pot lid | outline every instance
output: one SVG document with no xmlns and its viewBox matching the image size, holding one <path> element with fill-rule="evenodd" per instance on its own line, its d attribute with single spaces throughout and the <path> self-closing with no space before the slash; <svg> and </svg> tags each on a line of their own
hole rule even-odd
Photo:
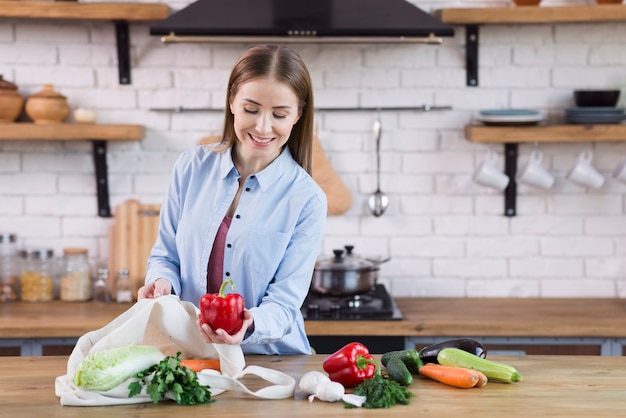
<svg viewBox="0 0 626 418">
<path fill-rule="evenodd" d="M 326 258 L 319 259 L 316 264 L 316 270 L 335 271 L 356 271 L 364 269 L 372 269 L 378 266 L 377 264 L 354 255 L 352 253 L 353 246 L 345 246 L 345 249 L 337 249 L 333 250 L 334 256 Z"/>
<path fill-rule="evenodd" d="M 54 90 L 51 84 L 44 84 L 44 86 L 42 90 L 38 92 L 31 95 L 30 97 L 47 98 L 62 99 L 66 99 L 66 97 L 59 93 Z"/>
<path fill-rule="evenodd" d="M 0 90 L 18 90 L 18 86 L 4 79 L 3 80 L 3 75 L 0 74 Z"/>
</svg>

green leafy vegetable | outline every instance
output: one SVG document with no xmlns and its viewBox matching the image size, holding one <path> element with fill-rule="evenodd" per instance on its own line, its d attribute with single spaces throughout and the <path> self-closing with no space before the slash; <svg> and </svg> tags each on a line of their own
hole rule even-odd
<svg viewBox="0 0 626 418">
<path fill-rule="evenodd" d="M 388 408 L 394 405 L 399 404 L 407 405 L 413 394 L 407 388 L 392 380 L 387 377 L 382 375 L 380 367 L 377 363 L 377 370 L 375 374 L 372 378 L 365 380 L 355 387 L 353 393 L 360 396 L 365 396 L 366 400 L 362 407 L 373 409 L 374 408 Z M 345 407 L 353 407 L 347 403 Z"/>
<path fill-rule="evenodd" d="M 192 405 L 209 403 L 214 401 L 211 397 L 210 386 L 203 386 L 199 384 L 196 372 L 188 368 L 181 365 L 181 352 L 178 352 L 176 356 L 168 356 L 156 364 L 134 375 L 140 380 L 131 383 L 129 386 L 129 398 L 133 397 L 140 393 L 143 387 L 146 386 L 146 391 L 155 404 L 164 399 L 165 395 L 168 391 L 172 391 L 175 400 L 178 404 L 185 405 Z"/>
<path fill-rule="evenodd" d="M 107 349 L 91 353 L 81 360 L 73 377 L 73 382 L 75 386 L 88 390 L 95 391 L 107 391 L 119 385 L 140 371 L 146 368 L 156 364 L 165 357 L 160 350 L 155 347 L 146 345 L 131 345 L 129 346 L 119 347 Z"/>
</svg>

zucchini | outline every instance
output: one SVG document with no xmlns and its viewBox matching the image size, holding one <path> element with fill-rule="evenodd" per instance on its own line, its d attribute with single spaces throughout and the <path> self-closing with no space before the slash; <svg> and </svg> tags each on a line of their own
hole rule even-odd
<svg viewBox="0 0 626 418">
<path fill-rule="evenodd" d="M 469 338 L 461 338 L 455 339 L 446 340 L 423 348 L 418 352 L 423 363 L 437 363 L 437 356 L 440 351 L 445 348 L 457 348 L 466 351 L 482 358 L 486 358 L 487 351 L 484 345 L 475 339 Z"/>
<path fill-rule="evenodd" d="M 463 367 L 476 370 L 482 372 L 489 379 L 509 383 L 522 381 L 522 377 L 518 371 L 513 367 L 509 365 L 485 359 L 457 348 L 444 348 L 439 353 L 437 357 L 438 363 L 443 365 Z"/>
<path fill-rule="evenodd" d="M 403 386 L 407 386 L 411 384 L 413 380 L 413 376 L 401 358 L 396 356 L 389 359 L 386 366 L 387 372 L 390 380 L 394 381 Z"/>
<path fill-rule="evenodd" d="M 414 349 L 407 349 L 405 350 L 393 351 L 383 354 L 381 358 L 381 363 L 386 367 L 391 358 L 399 357 L 405 365 L 412 374 L 419 374 L 419 369 L 423 364 L 418 351 Z"/>
</svg>

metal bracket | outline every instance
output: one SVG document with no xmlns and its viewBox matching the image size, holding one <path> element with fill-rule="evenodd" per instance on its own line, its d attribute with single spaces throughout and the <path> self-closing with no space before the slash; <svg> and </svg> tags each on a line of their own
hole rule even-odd
<svg viewBox="0 0 626 418">
<path fill-rule="evenodd" d="M 108 174 L 106 159 L 106 141 L 100 140 L 93 140 L 93 156 L 95 169 L 97 197 L 98 203 L 98 216 L 103 217 L 112 217 L 111 213 L 109 199 Z"/>
<path fill-rule="evenodd" d="M 505 206 L 504 215 L 511 217 L 516 215 L 516 200 L 517 190 L 515 178 L 517 170 L 518 147 L 518 143 L 505 143 L 505 158 L 504 162 L 505 166 L 505 173 L 509 178 L 509 182 L 504 192 L 504 202 Z"/>
<path fill-rule="evenodd" d="M 466 85 L 474 87 L 478 86 L 478 59 L 479 37 L 479 29 L 478 25 L 466 25 L 465 35 L 466 37 Z"/>
<path fill-rule="evenodd" d="M 130 65 L 130 42 L 128 25 L 128 21 L 119 20 L 115 20 L 118 63 L 119 81 L 120 84 L 131 84 Z"/>
</svg>

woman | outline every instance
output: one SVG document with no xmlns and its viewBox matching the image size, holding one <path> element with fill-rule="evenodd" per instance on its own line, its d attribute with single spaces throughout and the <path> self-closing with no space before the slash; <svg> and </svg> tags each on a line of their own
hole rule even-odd
<svg viewBox="0 0 626 418">
<path fill-rule="evenodd" d="M 245 353 L 274 354 L 307 354 L 311 353 L 300 309 L 309 289 L 315 262 L 321 243 L 327 210 L 326 196 L 310 175 L 314 111 L 311 79 L 305 64 L 294 51 L 281 46 L 265 45 L 252 48 L 242 55 L 233 68 L 228 84 L 223 137 L 218 145 L 198 147 L 182 153 L 175 164 L 168 189 L 161 210 L 158 238 L 149 258 L 145 284 L 138 292 L 138 298 L 152 298 L 173 293 L 196 304 L 205 293 L 216 293 L 223 280 L 231 279 L 245 300 L 244 325 L 238 333 L 231 335 L 220 329 L 213 330 L 204 323 L 199 327 L 207 343 L 240 344 Z"/>
</svg>

